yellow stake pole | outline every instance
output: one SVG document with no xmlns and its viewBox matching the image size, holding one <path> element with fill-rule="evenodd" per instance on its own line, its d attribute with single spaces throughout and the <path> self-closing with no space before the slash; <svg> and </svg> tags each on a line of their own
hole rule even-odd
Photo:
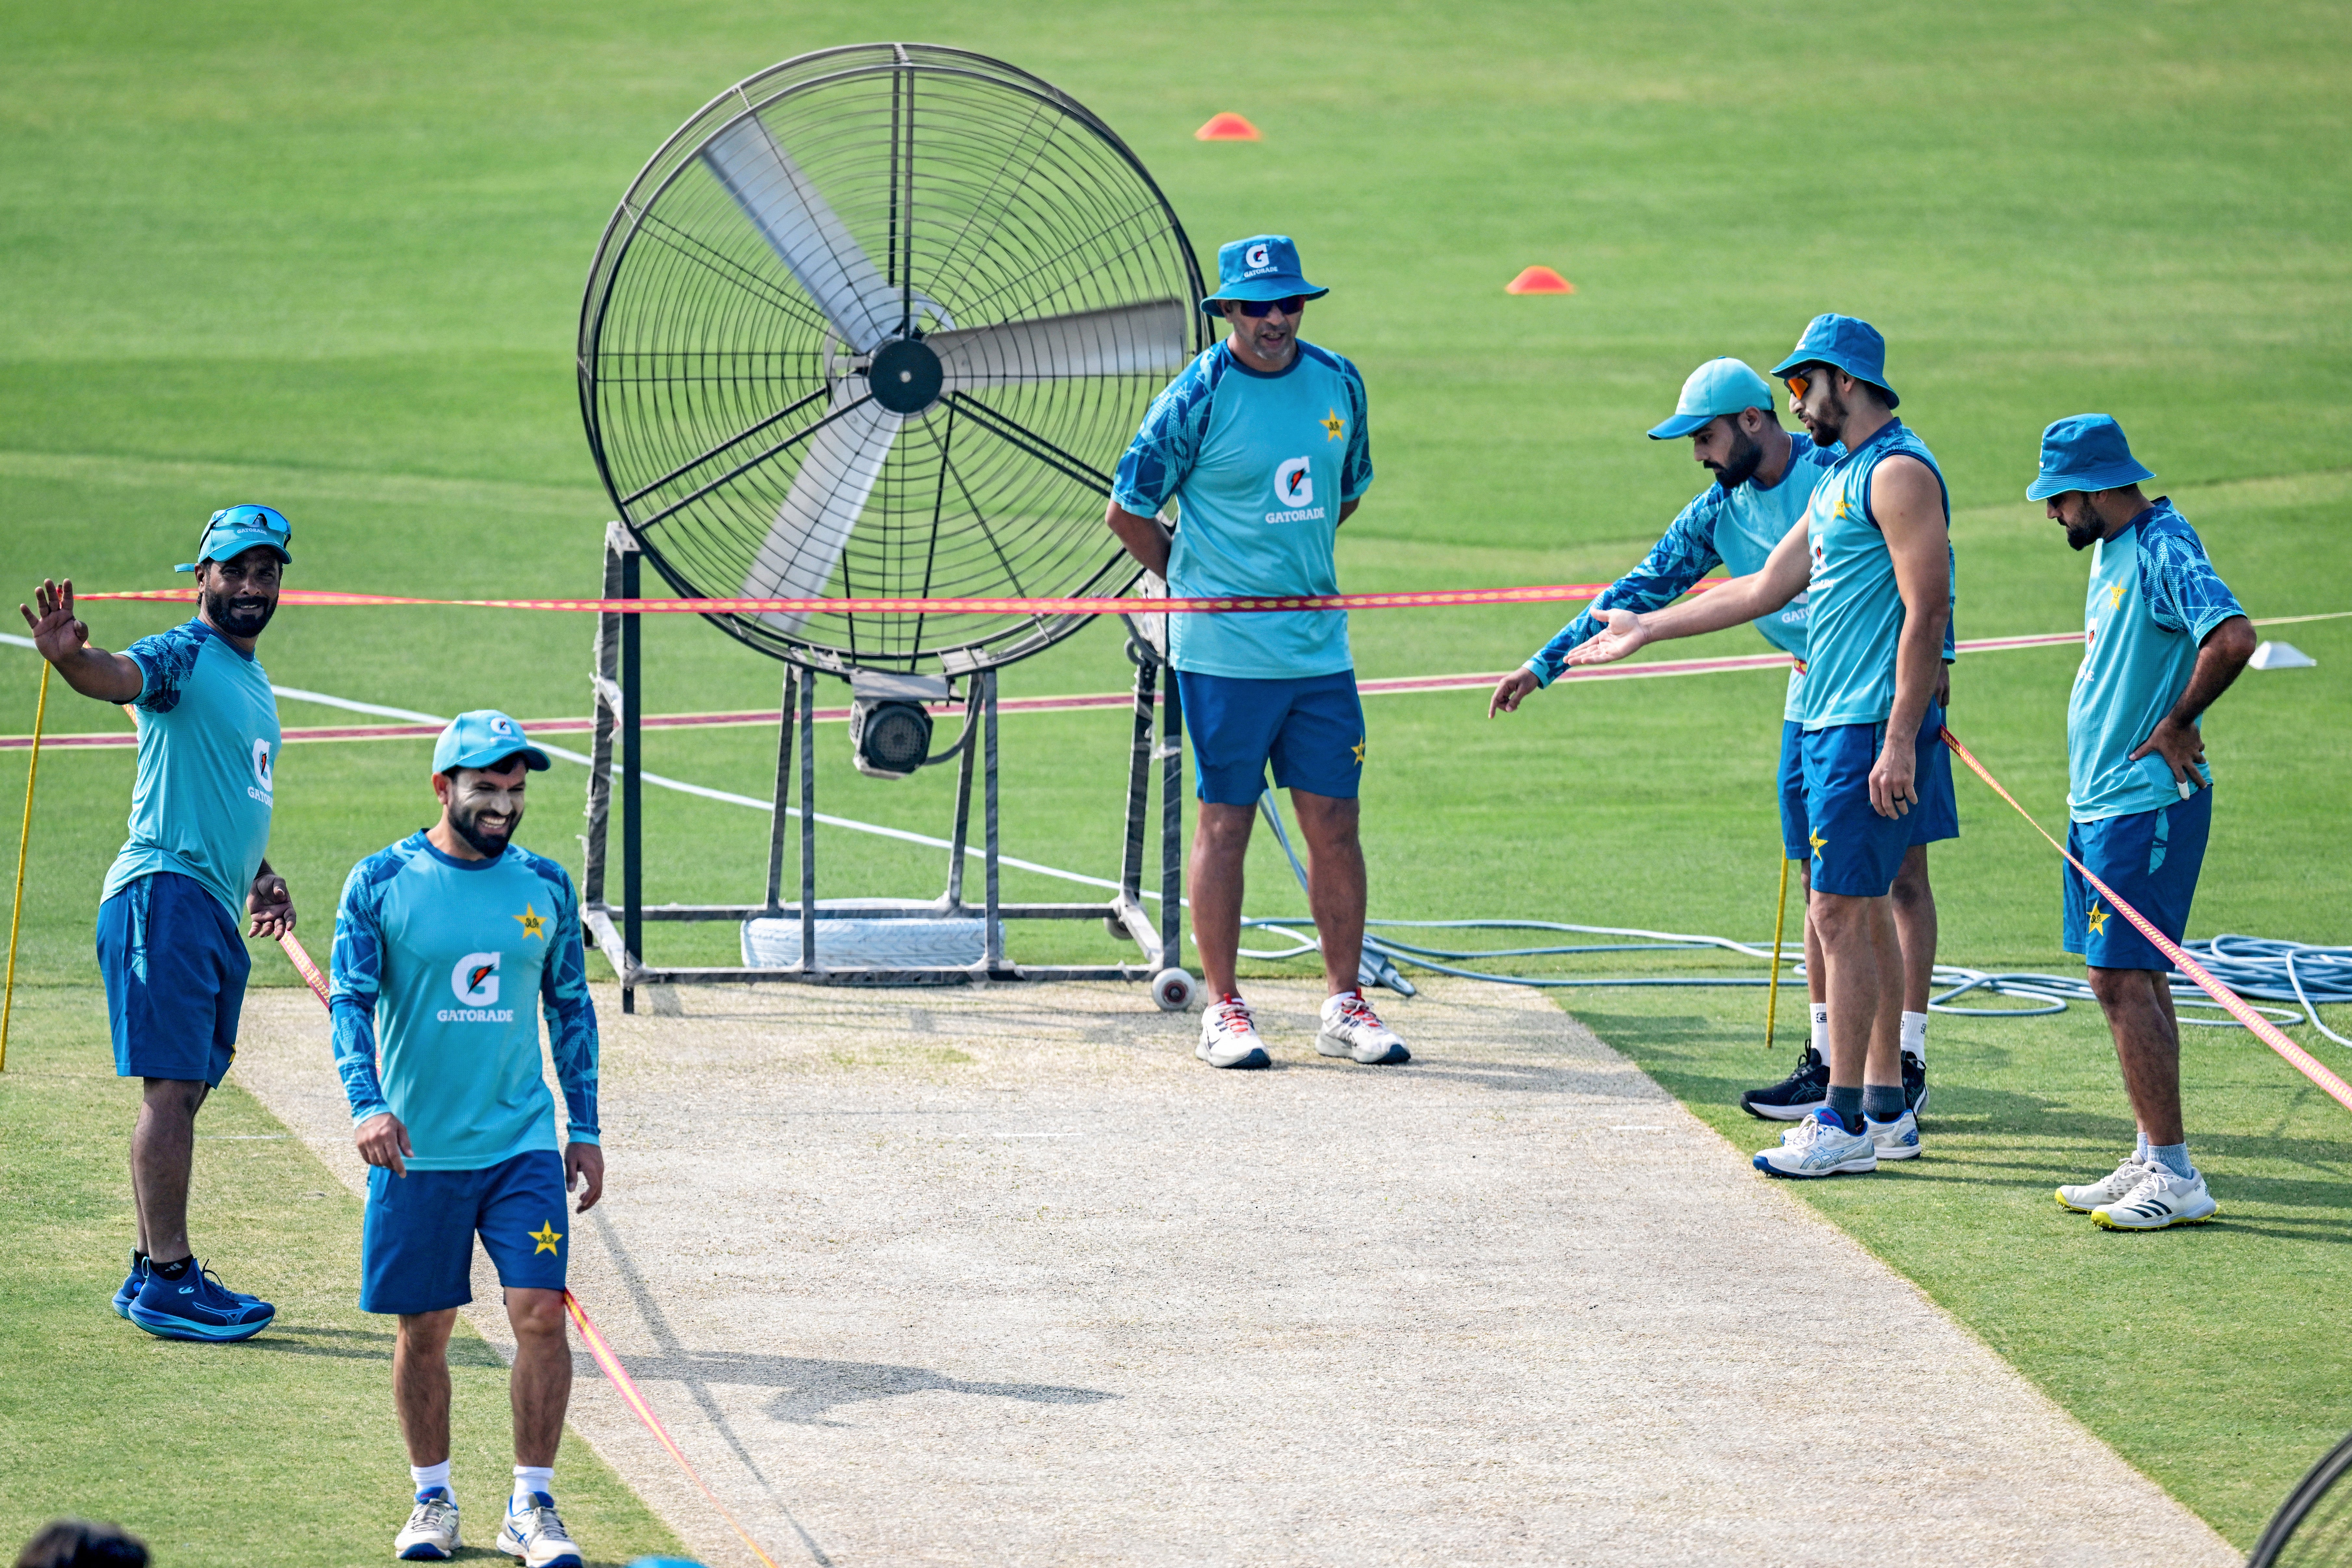
<svg viewBox="0 0 2352 1568">
<path fill-rule="evenodd" d="M 1768 1016 L 1766 1047 L 1769 1053 L 1773 1046 L 1777 1016 L 1777 990 L 1780 973 L 1790 860 L 1784 857 L 1780 866 L 1779 901 L 1777 913 L 1771 973 L 1768 991 Z"/>
<path fill-rule="evenodd" d="M 45 720 L 47 690 L 51 667 L 44 658 L 33 735 L 11 923 L 5 989 L 0 989 L 0 1071 L 5 1071 L 9 1025 L 13 1008 L 13 990 L 26 868 L 41 736 Z"/>
</svg>

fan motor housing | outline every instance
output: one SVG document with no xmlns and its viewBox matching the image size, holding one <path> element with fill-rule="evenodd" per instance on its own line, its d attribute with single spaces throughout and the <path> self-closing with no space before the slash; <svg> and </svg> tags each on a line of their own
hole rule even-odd
<svg viewBox="0 0 2352 1568">
<path fill-rule="evenodd" d="M 850 727 L 854 767 L 869 777 L 898 779 L 910 776 L 929 763 L 933 721 L 925 703 L 948 700 L 952 694 L 948 682 L 942 678 L 858 671 L 853 678 L 853 704 Z"/>
<path fill-rule="evenodd" d="M 930 406 L 939 397 L 944 383 L 943 368 L 938 354 L 919 339 L 909 337 L 890 342 L 875 352 L 867 375 L 873 398 L 885 408 L 900 415 L 914 415 Z"/>
</svg>

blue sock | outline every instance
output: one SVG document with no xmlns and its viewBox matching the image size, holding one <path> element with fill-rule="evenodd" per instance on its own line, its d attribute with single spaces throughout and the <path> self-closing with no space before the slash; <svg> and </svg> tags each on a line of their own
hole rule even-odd
<svg viewBox="0 0 2352 1568">
<path fill-rule="evenodd" d="M 1864 1091 L 1861 1086 L 1843 1087 L 1832 1085 L 1827 1089 L 1827 1108 L 1839 1117 L 1843 1127 L 1850 1132 L 1862 1131 L 1864 1120 L 1863 1109 Z"/>
<path fill-rule="evenodd" d="M 1906 1110 L 1901 1086 L 1865 1085 L 1862 1092 L 1862 1107 L 1864 1115 L 1870 1121 L 1884 1122 L 1898 1120 Z"/>
<path fill-rule="evenodd" d="M 2137 1159 L 2143 1163 L 2148 1163 L 2150 1145 L 2143 1130 L 2137 1133 L 2137 1143 L 2136 1152 Z"/>
<path fill-rule="evenodd" d="M 2194 1174 L 2194 1169 L 2189 1159 L 2188 1147 L 2185 1142 L 2161 1146 L 2149 1145 L 2149 1153 L 2155 1162 L 2159 1163 L 2177 1177 L 2187 1179 Z"/>
</svg>

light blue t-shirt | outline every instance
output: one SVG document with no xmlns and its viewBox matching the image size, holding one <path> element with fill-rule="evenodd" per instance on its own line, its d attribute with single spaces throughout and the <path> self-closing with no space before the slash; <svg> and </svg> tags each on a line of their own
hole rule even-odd
<svg viewBox="0 0 2352 1568">
<path fill-rule="evenodd" d="M 1843 447 L 1821 447 L 1801 431 L 1790 433 L 1790 451 L 1780 480 L 1768 489 L 1759 488 L 1752 478 L 1729 489 L 1713 484 L 1686 505 L 1642 563 L 1609 587 L 1527 663 L 1546 688 L 1565 669 L 1567 654 L 1603 628 L 1602 611 L 1621 607 L 1643 614 L 1669 605 L 1720 563 L 1735 577 L 1759 572 L 1772 551 L 1803 518 L 1815 483 L 1843 453 Z M 1790 672 L 1783 714 L 1791 721 L 1802 716 L 1808 594 L 1801 593 L 1788 605 L 1749 623 L 1769 642 L 1800 661 Z"/>
<path fill-rule="evenodd" d="M 423 1170 L 478 1170 L 530 1151 L 558 1149 L 552 1103 L 543 1079 L 535 997 L 547 1020 L 551 1055 L 566 1100 L 570 1142 L 597 1143 L 598 1030 L 586 981 L 578 902 L 562 866 L 511 845 L 496 859 L 463 861 L 443 854 L 420 831 L 356 865 L 343 887 L 332 948 L 331 988 L 334 1053 L 356 1123 L 390 1110 L 406 1128 L 415 1153 L 404 1163 Z"/>
<path fill-rule="evenodd" d="M 1890 715 L 1895 693 L 1897 645 L 1906 616 L 1891 555 L 1870 503 L 1871 480 L 1876 467 L 1889 456 L 1908 456 L 1922 461 L 1937 479 L 1948 532 L 1950 510 L 1948 489 L 1930 450 L 1899 418 L 1892 418 L 1855 448 L 1838 458 L 1816 486 L 1806 512 L 1811 566 L 1803 725 L 1808 731 L 1852 724 L 1881 725 Z M 1944 637 L 1944 657 L 1949 661 L 1957 648 L 1948 620 Z M 1957 574 L 1947 572 L 1951 595 L 1956 599 Z M 1948 568 L 1955 564 L 1948 541 Z"/>
<path fill-rule="evenodd" d="M 1341 507 L 1359 499 L 1371 483 L 1364 383 L 1354 366 L 1339 356 L 1301 341 L 1289 366 L 1274 375 L 1252 371 L 1222 342 L 1201 354 L 1156 398 L 1116 471 L 1112 498 L 1123 510 L 1148 518 L 1175 501 L 1178 514 L 1168 574 L 1170 593 L 1178 597 L 1337 594 L 1334 541 Z M 1171 663 L 1181 671 L 1254 679 L 1292 679 L 1339 673 L 1352 668 L 1344 611 L 1173 614 L 1170 627 Z"/>
<path fill-rule="evenodd" d="M 282 738 L 275 700 L 265 668 L 199 619 L 133 642 L 125 653 L 141 668 L 143 687 L 133 701 L 139 731 L 136 772 L 127 839 L 104 880 L 100 902 L 140 877 L 174 871 L 200 882 L 242 922 L 251 888 L 267 847 L 274 800 L 274 762 Z"/>
<path fill-rule="evenodd" d="M 2086 608 L 2085 649 L 2068 702 L 2069 810 L 2074 822 L 2090 822 L 2170 806 L 2181 799 L 2171 769 L 2158 753 L 2129 760 L 2186 690 L 2200 643 L 2216 626 L 2245 612 L 2214 571 L 2198 535 L 2164 497 L 2116 534 L 2094 545 Z"/>
</svg>

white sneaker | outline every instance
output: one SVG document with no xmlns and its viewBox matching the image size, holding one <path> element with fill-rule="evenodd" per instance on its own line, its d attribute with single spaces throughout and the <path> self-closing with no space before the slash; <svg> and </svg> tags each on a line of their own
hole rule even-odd
<svg viewBox="0 0 2352 1568">
<path fill-rule="evenodd" d="M 442 1561 L 450 1559 L 461 1546 L 458 1508 L 446 1489 L 436 1487 L 416 1496 L 415 1506 L 406 1524 L 395 1536 L 395 1558 L 405 1561 Z"/>
<path fill-rule="evenodd" d="M 1317 1047 L 1323 1057 L 1345 1057 L 1363 1065 L 1397 1065 L 1410 1061 L 1410 1053 L 1401 1037 L 1383 1024 L 1360 993 L 1353 992 L 1328 997 L 1322 1005 Z"/>
<path fill-rule="evenodd" d="M 2122 1160 L 2110 1174 L 2094 1183 L 2056 1187 L 2054 1194 L 2056 1202 L 2068 1210 L 2079 1213 L 2089 1213 L 2104 1205 L 2117 1202 L 2128 1195 L 2140 1183 L 2147 1170 L 2136 1150 Z"/>
<path fill-rule="evenodd" d="M 1196 1057 L 1216 1068 L 1263 1068 L 1270 1064 L 1269 1057 L 1255 1029 L 1253 1016 L 1247 1005 L 1236 997 L 1214 1002 L 1205 1010 Z"/>
<path fill-rule="evenodd" d="M 534 1492 L 526 1499 L 520 1495 L 511 1498 L 497 1545 L 501 1551 L 521 1559 L 525 1568 L 583 1568 L 583 1560 L 560 1518 L 549 1493 Z"/>
<path fill-rule="evenodd" d="M 1806 1178 L 1873 1172 L 1877 1168 L 1879 1151 L 1868 1134 L 1848 1132 L 1836 1113 L 1823 1107 L 1783 1135 L 1782 1144 L 1758 1152 L 1752 1159 L 1753 1167 L 1770 1176 Z"/>
<path fill-rule="evenodd" d="M 1923 1146 L 1915 1112 L 1906 1110 L 1899 1118 L 1885 1121 L 1865 1119 L 1864 1133 L 1874 1144 L 1879 1160 L 1906 1160 L 1917 1157 L 1922 1152 Z"/>
<path fill-rule="evenodd" d="M 2144 1166 L 2141 1183 L 2123 1198 L 2093 1209 L 2094 1223 L 2106 1229 L 2144 1230 L 2205 1222 L 2218 1213 L 2218 1205 L 2210 1195 L 2200 1171 L 2182 1179 L 2158 1163 Z"/>
</svg>

